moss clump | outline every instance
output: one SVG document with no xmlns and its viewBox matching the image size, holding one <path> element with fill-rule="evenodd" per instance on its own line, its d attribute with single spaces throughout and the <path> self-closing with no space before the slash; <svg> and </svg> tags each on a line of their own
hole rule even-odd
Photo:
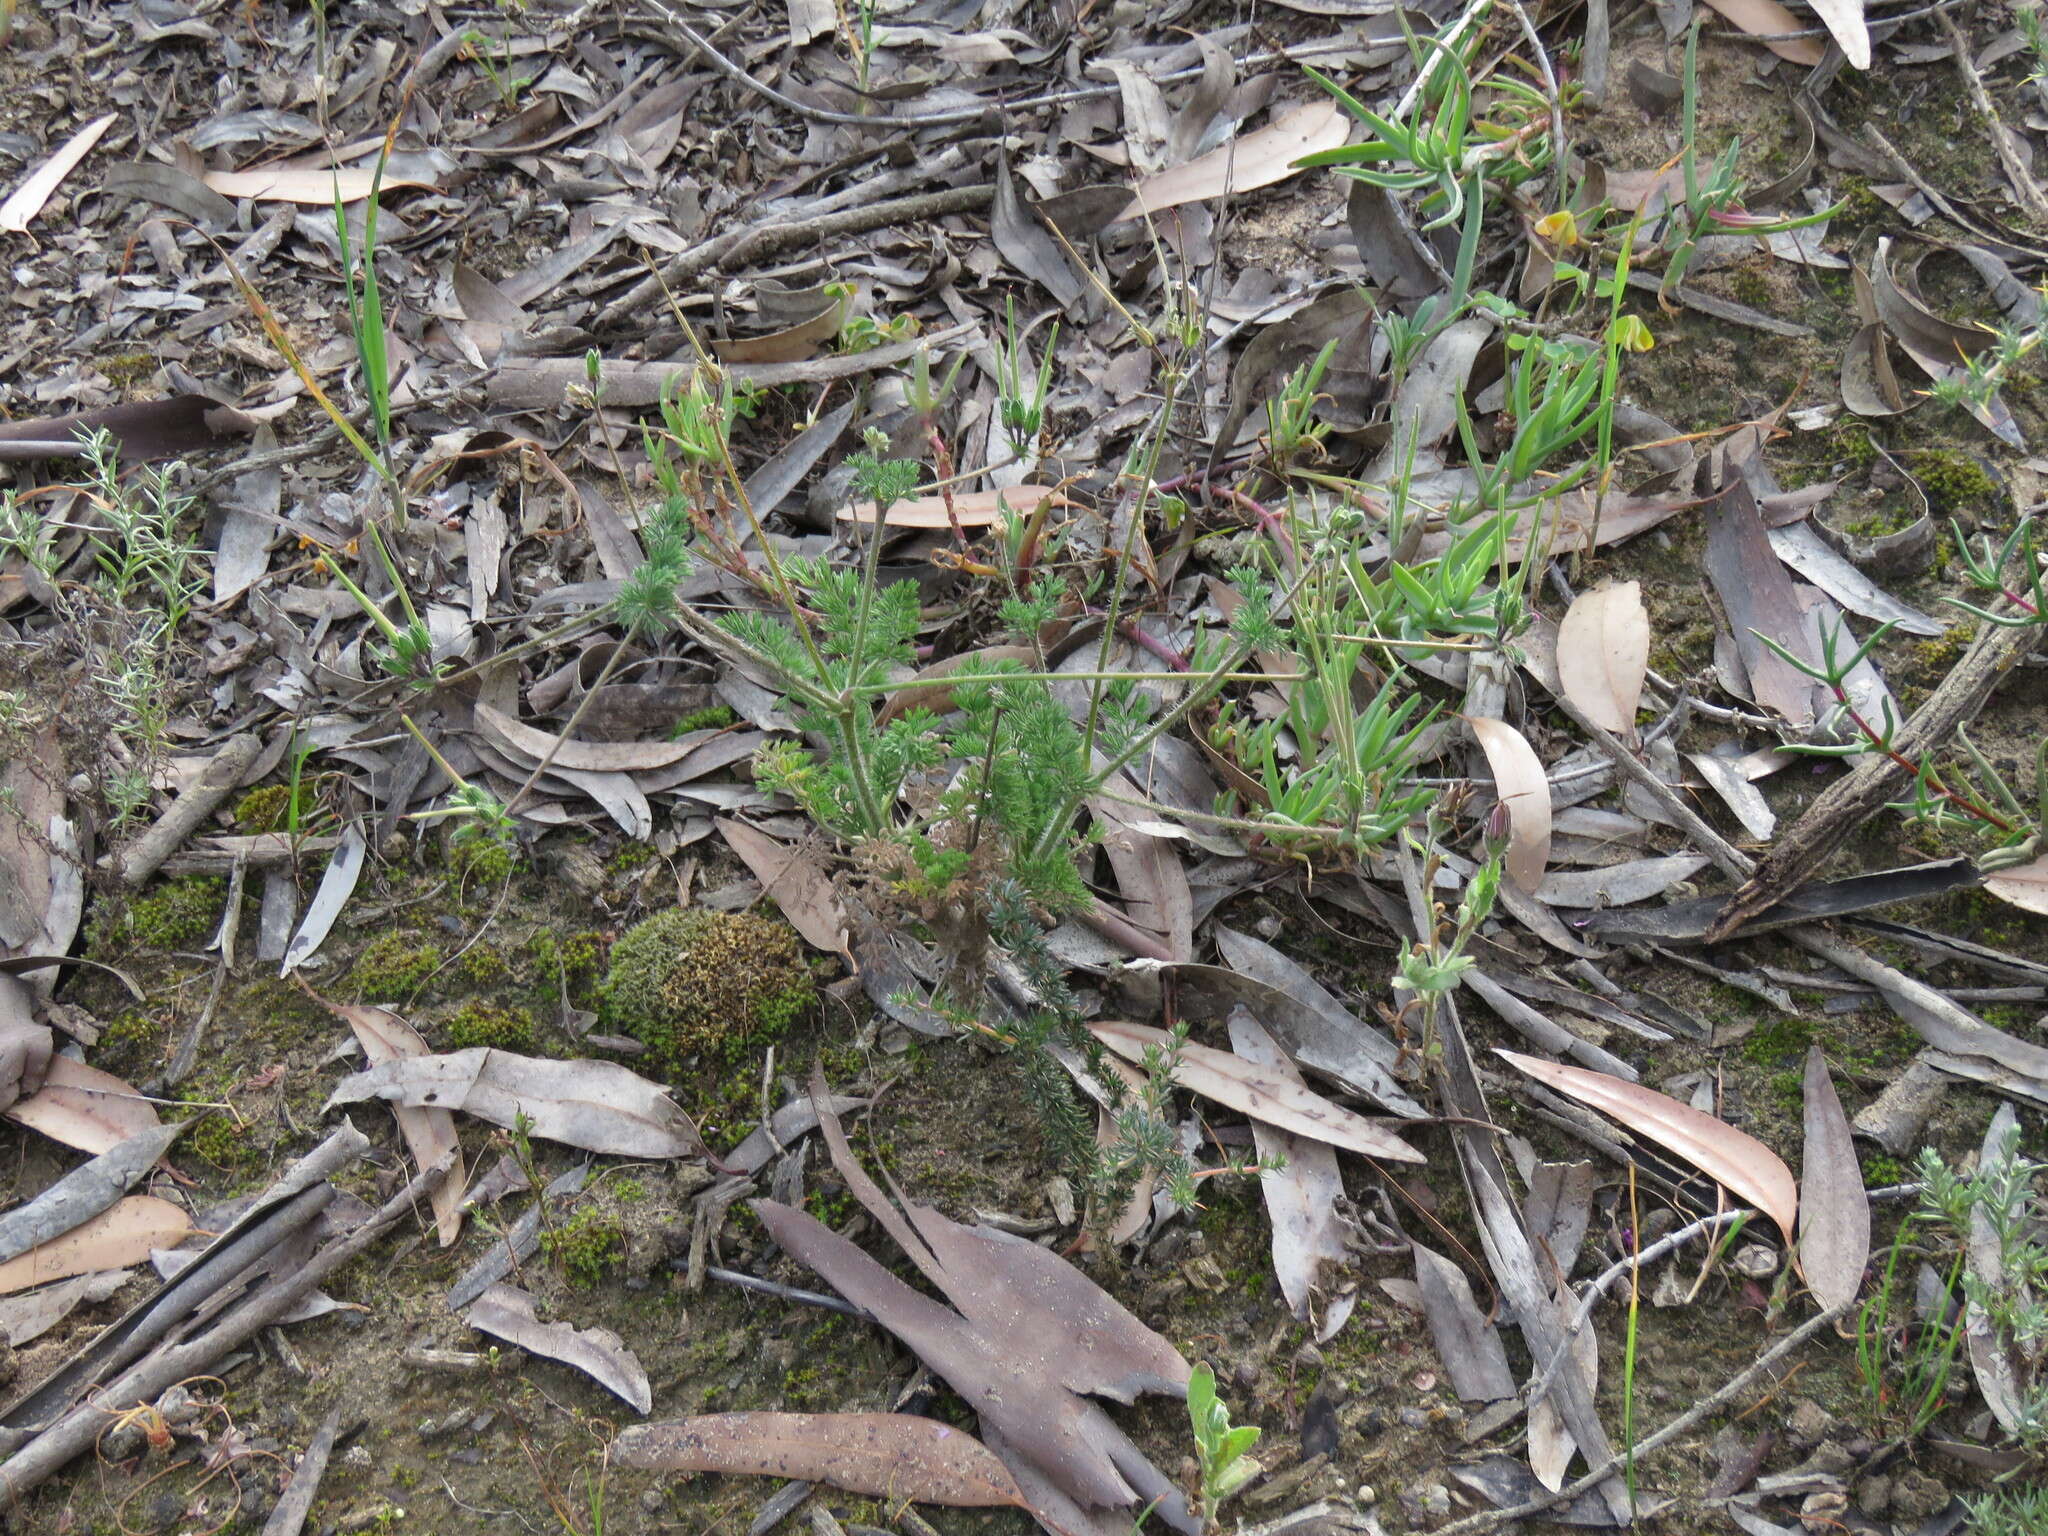
<svg viewBox="0 0 2048 1536">
<path fill-rule="evenodd" d="M 721 729 L 733 725 L 737 718 L 733 710 L 722 704 L 714 704 L 685 714 L 679 718 L 669 733 L 671 739 L 678 739 L 698 730 L 711 729 Z"/>
<path fill-rule="evenodd" d="M 1814 1038 L 1813 1026 L 1806 1019 L 1780 1016 L 1771 1018 L 1757 1026 L 1742 1042 L 1743 1055 L 1750 1061 L 1763 1066 L 1781 1066 L 1804 1057 Z"/>
<path fill-rule="evenodd" d="M 491 944 L 477 943 L 464 950 L 455 962 L 455 969 L 464 980 L 479 986 L 491 986 L 504 980 L 509 973 L 509 965 L 503 953 Z"/>
<path fill-rule="evenodd" d="M 1936 514 L 1943 514 L 1971 505 L 1986 505 L 1996 501 L 1998 485 L 1977 461 L 1962 453 L 1933 450 L 1914 455 L 1911 468 Z"/>
<path fill-rule="evenodd" d="M 222 1170 L 233 1170 L 261 1162 L 264 1154 L 253 1144 L 247 1124 L 239 1124 L 233 1115 L 202 1110 L 197 1120 L 181 1139 L 183 1146 L 196 1156 Z"/>
<path fill-rule="evenodd" d="M 128 945 L 165 950 L 186 948 L 204 941 L 211 935 L 222 915 L 224 900 L 224 881 L 214 876 L 191 876 L 169 881 L 154 894 L 130 904 L 124 914 L 121 937 Z"/>
<path fill-rule="evenodd" d="M 463 1006 L 442 1025 L 442 1035 L 450 1051 L 481 1046 L 526 1055 L 534 1054 L 536 1045 L 535 1022 L 530 1012 L 523 1008 L 472 1002 Z"/>
<path fill-rule="evenodd" d="M 521 863 L 518 848 L 507 840 L 484 835 L 458 837 L 451 835 L 448 846 L 448 860 L 458 877 L 488 885 L 501 885 L 517 871 Z"/>
<path fill-rule="evenodd" d="M 405 1001 L 439 969 L 443 956 L 439 946 L 415 935 L 388 931 L 367 943 L 357 960 L 353 977 L 365 1002 Z"/>
<path fill-rule="evenodd" d="M 600 993 L 599 1013 L 608 1028 L 634 1036 L 648 1046 L 647 1064 L 672 1074 L 707 1050 L 730 1061 L 752 1046 L 777 1037 L 815 1001 L 816 987 L 795 932 L 782 922 L 749 915 L 669 908 L 633 927 L 617 941 Z"/>
<path fill-rule="evenodd" d="M 285 785 L 268 785 L 251 790 L 236 804 L 233 815 L 237 827 L 246 833 L 268 833 L 282 830 L 288 822 L 292 798 L 292 789 Z"/>
<path fill-rule="evenodd" d="M 624 875 L 644 866 L 656 857 L 656 851 L 652 844 L 640 841 L 628 841 L 606 863 L 606 871 L 615 876 Z"/>
<path fill-rule="evenodd" d="M 594 1208 L 585 1206 L 566 1223 L 543 1232 L 539 1242 L 549 1260 L 559 1266 L 570 1285 L 588 1289 L 599 1283 L 611 1268 L 625 1258 L 626 1244 L 623 1225 Z"/>
</svg>

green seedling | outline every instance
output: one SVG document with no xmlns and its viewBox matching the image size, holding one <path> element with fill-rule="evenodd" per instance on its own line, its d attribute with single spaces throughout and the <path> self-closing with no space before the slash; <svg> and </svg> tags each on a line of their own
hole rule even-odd
<svg viewBox="0 0 2048 1536">
<path fill-rule="evenodd" d="M 1200 1516 L 1213 1526 L 1219 1507 L 1264 1470 L 1249 1454 L 1262 1434 L 1257 1426 L 1232 1426 L 1227 1408 L 1217 1397 L 1214 1372 L 1205 1360 L 1192 1369 L 1188 1386 L 1187 1404 L 1201 1475 Z"/>
</svg>

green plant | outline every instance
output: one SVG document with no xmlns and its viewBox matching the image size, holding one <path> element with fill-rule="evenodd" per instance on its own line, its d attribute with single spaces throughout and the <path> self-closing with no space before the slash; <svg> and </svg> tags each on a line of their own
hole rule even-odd
<svg viewBox="0 0 2048 1536">
<path fill-rule="evenodd" d="M 1965 1175 L 1949 1165 L 1933 1148 L 1922 1148 L 1919 1164 L 1922 1192 L 1917 1216 L 1942 1228 L 1957 1246 L 1968 1325 L 1973 1335 L 1973 1355 L 1981 1341 L 1984 1358 L 2000 1358 L 2000 1370 L 2009 1374 L 2010 1404 L 1998 1416 L 2030 1452 L 2048 1448 L 2048 1231 L 2042 1225 L 2048 1206 L 2036 1186 L 2048 1165 L 2020 1156 L 2020 1127 L 2014 1122 L 1996 1146 L 1987 1145 L 1976 1169 Z"/>
<path fill-rule="evenodd" d="M 1960 725 L 1954 734 L 1970 764 L 1937 768 L 1931 753 L 1908 759 L 1897 747 L 1898 724 L 1887 697 L 1880 721 L 1871 721 L 1849 691 L 1852 672 L 1893 627 L 1887 621 L 1852 651 L 1847 651 L 1846 624 L 1822 622 L 1819 635 L 1819 661 L 1808 660 L 1759 632 L 1758 639 L 1795 669 L 1827 687 L 1835 700 L 1833 718 L 1822 721 L 1815 741 L 1791 744 L 1793 750 L 1824 756 L 1848 756 L 1874 750 L 1914 776 L 1912 798 L 1891 807 L 1916 824 L 1940 833 L 1961 826 L 1990 836 L 1996 845 L 1977 857 L 1978 867 L 1987 872 L 2031 862 L 2039 854 L 2043 827 L 2048 825 L 2048 739 L 2037 745 L 2031 801 L 2023 801 L 2002 772 L 1981 752 Z M 2016 611 L 1992 612 L 1961 603 L 1989 623 L 2019 627 L 2048 625 L 2048 612 L 2027 522 L 2021 523 L 1998 556 L 1978 557 L 1959 541 L 1973 585 L 2003 594 Z M 2033 597 L 2009 589 L 1999 568 L 2019 549 Z M 1839 723 L 1854 732 L 1847 741 L 1837 740 Z"/>
<path fill-rule="evenodd" d="M 2048 1527 L 2048 1489 L 2037 1486 L 1998 1488 L 1980 1495 L 1964 1495 L 1964 1501 L 1969 1509 L 1968 1529 L 1975 1536 L 2037 1536 Z"/>
<path fill-rule="evenodd" d="M 1031 370 L 1028 354 L 1017 333 L 1014 299 L 1006 299 L 1007 347 L 1000 338 L 996 341 L 998 397 L 998 418 L 1012 452 L 1021 458 L 1033 454 L 1044 422 L 1044 411 L 1055 361 L 1060 328 L 1057 318 L 1052 322 L 1032 386 L 1027 394 L 1025 381 Z"/>
<path fill-rule="evenodd" d="M 1910 1213 L 1902 1222 L 1890 1249 L 1875 1293 L 1864 1302 L 1858 1313 L 1856 1360 L 1865 1398 L 1873 1413 L 1901 1425 L 1906 1439 L 1919 1435 L 1942 1407 L 1963 1334 L 1960 1316 L 1915 1317 L 1913 1290 L 1899 1275 L 1901 1260 L 1912 1251 L 1912 1235 L 1925 1218 Z M 1944 1305 L 1961 1275 L 1961 1252 L 1952 1256 L 1940 1293 Z"/>
<path fill-rule="evenodd" d="M 520 93 L 532 84 L 532 76 L 513 74 L 511 43 L 492 39 L 472 28 L 463 34 L 462 54 L 476 64 L 487 78 L 505 109 L 516 107 Z"/>
<path fill-rule="evenodd" d="M 1226 1405 L 1216 1396 L 1214 1372 L 1205 1360 L 1192 1369 L 1188 1385 L 1187 1404 L 1200 1470 L 1200 1518 L 1213 1527 L 1220 1505 L 1262 1472 L 1262 1466 L 1248 1455 L 1262 1434 L 1257 1426 L 1232 1426 Z"/>
<path fill-rule="evenodd" d="M 596 1286 L 626 1256 L 626 1238 L 623 1224 L 586 1203 L 567 1221 L 540 1234 L 541 1251 L 560 1268 L 571 1286 L 586 1289 Z"/>
</svg>

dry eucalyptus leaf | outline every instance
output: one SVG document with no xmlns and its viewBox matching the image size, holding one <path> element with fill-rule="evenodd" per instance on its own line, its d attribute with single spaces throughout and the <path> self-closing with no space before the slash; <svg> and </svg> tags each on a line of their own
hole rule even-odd
<svg viewBox="0 0 2048 1536">
<path fill-rule="evenodd" d="M 1375 1123 L 1303 1087 L 1261 1071 L 1231 1054 L 1188 1042 L 1181 1046 L 1173 1078 L 1177 1085 L 1294 1134 L 1377 1159 L 1406 1162 L 1426 1162 L 1424 1155 Z M 1142 1061 L 1148 1044 L 1166 1048 L 1171 1041 L 1167 1031 L 1131 1023 L 1101 1022 L 1089 1025 L 1091 1031 L 1104 1045 L 1132 1062 Z"/>
<path fill-rule="evenodd" d="M 1627 581 L 1580 593 L 1559 625 L 1556 660 L 1564 695 L 1595 723 L 1631 742 L 1650 651 L 1650 624 L 1637 581 Z"/>
<path fill-rule="evenodd" d="M 1534 893 L 1542 883 L 1549 850 L 1552 816 L 1550 790 L 1543 765 L 1522 734 L 1513 727 L 1496 719 L 1466 717 L 1494 775 L 1496 797 L 1507 809 L 1510 820 L 1510 841 L 1504 868 L 1509 879 L 1523 891 Z"/>
<path fill-rule="evenodd" d="M 174 1248 L 191 1230 L 191 1221 L 183 1208 L 154 1196 L 129 1196 L 62 1236 L 0 1264 L 0 1294 L 12 1294 L 46 1282 L 138 1264 L 146 1260 L 153 1249 Z"/>
<path fill-rule="evenodd" d="M 1771 1217 L 1790 1238 L 1797 1231 L 1798 1193 L 1795 1180 L 1783 1160 L 1762 1143 L 1722 1121 L 1653 1090 L 1611 1076 L 1495 1048 L 1498 1055 L 1546 1086 L 1607 1114 L 1689 1162 Z"/>
<path fill-rule="evenodd" d="M 1871 1249 L 1870 1208 L 1851 1131 L 1819 1046 L 1811 1047 L 1804 1067 L 1804 1142 L 1797 1256 L 1808 1286 L 1824 1308 L 1853 1302 L 1862 1284 Z"/>
</svg>

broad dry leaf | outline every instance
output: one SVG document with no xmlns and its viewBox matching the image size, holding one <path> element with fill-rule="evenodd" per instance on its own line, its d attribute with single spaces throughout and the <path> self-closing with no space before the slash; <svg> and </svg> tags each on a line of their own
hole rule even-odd
<svg viewBox="0 0 2048 1536">
<path fill-rule="evenodd" d="M 1358 1287 L 1355 1273 L 1336 1286 L 1328 1283 L 1324 1272 L 1349 1266 L 1352 1229 L 1339 1211 L 1346 1196 L 1336 1153 L 1330 1146 L 1254 1120 L 1254 1144 L 1264 1170 L 1258 1182 L 1271 1225 L 1273 1273 L 1296 1320 L 1313 1323 L 1318 1340 L 1331 1338 L 1353 1310 Z M 1301 1086 L 1301 1076 L 1278 1043 L 1248 1008 L 1234 1008 L 1228 1022 L 1234 1051 L 1256 1069 Z M 1323 1317 L 1314 1317 L 1312 1310 L 1318 1300 L 1327 1301 Z"/>
<path fill-rule="evenodd" d="M 1864 0 L 1809 0 L 1810 6 L 1826 26 L 1850 64 L 1856 69 L 1867 71 L 1871 65 L 1871 41 L 1864 13 Z"/>
<path fill-rule="evenodd" d="M 398 1104 L 459 1110 L 510 1130 L 523 1114 L 533 1136 L 601 1153 L 633 1157 L 678 1158 L 704 1155 L 705 1149 L 694 1123 L 659 1086 L 613 1062 L 529 1057 L 482 1046 L 447 1054 L 395 1059 L 343 1078 L 330 1095 L 327 1108 L 374 1098 Z"/>
<path fill-rule="evenodd" d="M 466 1321 L 473 1327 L 539 1355 L 562 1362 L 584 1372 L 644 1415 L 651 1409 L 651 1387 L 644 1369 L 617 1334 L 602 1328 L 579 1330 L 565 1322 L 543 1323 L 536 1316 L 533 1297 L 518 1288 L 502 1283 L 491 1286 L 464 1314 Z"/>
<path fill-rule="evenodd" d="M 85 126 L 31 173 L 0 207 L 0 232 L 24 233 L 56 189 L 119 117 L 110 112 Z"/>
<path fill-rule="evenodd" d="M 136 1136 L 159 1130 L 161 1121 L 153 1105 L 124 1080 L 59 1054 L 51 1059 L 42 1089 L 31 1097 L 19 1101 L 6 1111 L 7 1117 L 64 1144 L 97 1156 Z"/>
<path fill-rule="evenodd" d="M 451 1246 L 460 1235 L 463 1194 L 467 1184 L 454 1118 L 450 1110 L 393 1104 L 393 1114 L 419 1168 L 435 1166 L 445 1154 L 454 1154 L 450 1171 L 434 1190 L 433 1203 L 441 1246 Z M 372 1066 L 398 1059 L 433 1055 L 431 1047 L 404 1019 L 387 1009 L 368 1005 L 344 1006 L 328 1005 L 332 1012 L 349 1024 Z"/>
<path fill-rule="evenodd" d="M 1556 663 L 1563 694 L 1591 720 L 1628 741 L 1635 738 L 1635 720 L 1650 651 L 1650 624 L 1637 581 L 1628 581 L 1581 593 L 1570 606 L 1558 629 Z"/>
<path fill-rule="evenodd" d="M 0 1294 L 12 1294 L 49 1281 L 146 1262 L 153 1249 L 176 1247 L 192 1228 L 186 1212 L 180 1207 L 155 1196 L 129 1196 L 66 1234 L 0 1265 Z"/>
<path fill-rule="evenodd" d="M 1465 717 L 1493 772 L 1497 799 L 1508 808 L 1511 832 L 1505 867 L 1508 877 L 1521 891 L 1533 893 L 1542 882 L 1549 851 L 1552 813 L 1550 791 L 1543 765 L 1525 738 L 1514 727 L 1496 719 Z"/>
<path fill-rule="evenodd" d="M 1425 1156 L 1373 1122 L 1295 1083 L 1288 1083 L 1225 1052 L 1191 1043 L 1182 1045 L 1173 1078 L 1178 1085 L 1288 1132 L 1374 1158 L 1391 1161 L 1424 1162 Z M 1131 1023 L 1105 1022 L 1090 1024 L 1091 1032 L 1109 1048 L 1130 1061 L 1142 1062 L 1148 1044 L 1166 1048 L 1171 1043 L 1167 1031 Z"/>
<path fill-rule="evenodd" d="M 1048 498 L 1056 506 L 1071 505 L 1065 496 L 1051 488 L 1030 483 L 998 489 L 954 492 L 950 517 L 944 497 L 936 495 L 913 498 L 891 504 L 882 520 L 890 527 L 933 530 L 949 529 L 955 516 L 963 528 L 989 527 L 1000 521 L 1004 508 L 1019 518 L 1028 518 Z M 875 522 L 875 504 L 870 500 L 841 507 L 837 515 L 841 521 Z"/>
<path fill-rule="evenodd" d="M 1789 1241 L 1797 1231 L 1798 1193 L 1794 1177 L 1782 1159 L 1756 1139 L 1707 1114 L 1653 1090 L 1606 1075 L 1497 1048 L 1496 1053 L 1539 1082 L 1607 1114 L 1689 1162 L 1776 1221 Z"/>
<path fill-rule="evenodd" d="M 566 739 L 527 725 L 479 700 L 472 711 L 476 722 L 497 744 L 537 763 L 552 756 L 550 770 L 574 770 L 597 773 L 632 773 L 662 769 L 682 760 L 692 749 L 693 743 L 666 739 L 622 742 L 595 742 Z"/>
<path fill-rule="evenodd" d="M 1143 216 L 1191 202 L 1204 201 L 1272 185 L 1297 173 L 1296 162 L 1305 156 L 1341 146 L 1349 136 L 1351 122 L 1335 99 L 1313 101 L 1274 119 L 1269 125 L 1185 163 L 1158 172 L 1137 183 L 1130 202 L 1110 223 Z"/>
<path fill-rule="evenodd" d="M 2027 911 L 2048 916 L 2048 855 L 2043 855 L 2028 863 L 1996 871 L 1985 877 L 1984 888 L 2001 900 Z"/>
<path fill-rule="evenodd" d="M 609 1460 L 616 1465 L 660 1471 L 742 1473 L 819 1482 L 859 1495 L 959 1507 L 1031 1507 L 1008 1470 L 992 1451 L 965 1431 L 932 1419 L 905 1414 L 756 1412 L 704 1415 L 625 1429 L 612 1443 Z"/>
<path fill-rule="evenodd" d="M 337 199 L 346 204 L 369 198 L 374 184 L 380 192 L 403 186 L 430 187 L 434 182 L 389 170 L 379 181 L 372 169 L 352 168 L 321 169 L 283 166 L 262 170 L 207 172 L 202 179 L 209 189 L 226 197 L 286 202 L 331 208 Z"/>
<path fill-rule="evenodd" d="M 1823 1307 L 1847 1306 L 1860 1291 L 1871 1248 L 1871 1214 L 1852 1134 L 1819 1046 L 1811 1046 L 1804 1069 L 1804 1130 L 1799 1217 L 1798 1261 L 1809 1288 Z"/>
<path fill-rule="evenodd" d="M 1773 39 L 1765 44 L 1772 52 L 1792 63 L 1808 67 L 1818 65 L 1825 55 L 1825 48 L 1816 37 L 1785 38 L 1778 35 L 1801 31 L 1806 24 L 1776 0 L 1706 0 L 1707 4 L 1745 34 Z"/>
<path fill-rule="evenodd" d="M 776 903 L 785 919 L 815 948 L 844 957 L 852 964 L 848 949 L 849 922 L 830 879 L 804 847 L 785 844 L 748 823 L 734 818 L 713 818 L 729 846 L 745 862 Z"/>
</svg>

